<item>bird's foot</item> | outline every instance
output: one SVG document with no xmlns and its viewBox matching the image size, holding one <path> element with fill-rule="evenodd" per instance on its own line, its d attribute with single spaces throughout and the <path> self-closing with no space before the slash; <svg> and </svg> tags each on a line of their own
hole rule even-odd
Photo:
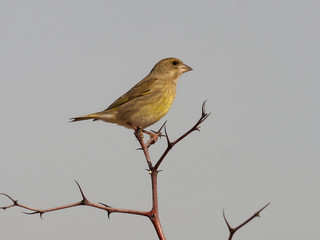
<svg viewBox="0 0 320 240">
<path fill-rule="evenodd" d="M 160 131 L 156 132 L 152 131 L 153 132 L 150 132 L 146 130 L 142 130 L 142 132 L 147 134 L 151 137 L 150 138 L 146 143 L 146 146 L 149 148 L 152 144 L 156 143 L 159 137 L 163 136 L 161 132 Z"/>
<path fill-rule="evenodd" d="M 134 133 L 136 137 L 142 141 L 143 141 L 144 135 L 143 133 L 149 134 L 150 138 L 147 142 L 145 142 L 146 147 L 149 148 L 152 144 L 156 143 L 159 137 L 164 136 L 161 132 L 161 130 L 163 126 L 160 128 L 158 132 L 152 131 L 151 129 L 151 132 L 140 128 L 135 126 L 129 122 L 128 121 L 128 125 L 129 125 L 134 129 Z"/>
</svg>

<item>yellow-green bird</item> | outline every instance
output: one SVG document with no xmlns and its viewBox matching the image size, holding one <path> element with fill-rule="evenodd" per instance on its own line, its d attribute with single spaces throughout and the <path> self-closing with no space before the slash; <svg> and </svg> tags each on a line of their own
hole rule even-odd
<svg viewBox="0 0 320 240">
<path fill-rule="evenodd" d="M 139 129 L 143 129 L 159 121 L 169 110 L 175 98 L 177 81 L 181 74 L 192 70 L 192 68 L 186 65 L 180 60 L 176 58 L 167 58 L 158 62 L 147 76 L 114 102 L 106 109 L 102 111 L 70 119 L 72 122 L 91 119 L 96 120 L 101 120 L 107 122 L 114 123 L 128 128 Z"/>
</svg>

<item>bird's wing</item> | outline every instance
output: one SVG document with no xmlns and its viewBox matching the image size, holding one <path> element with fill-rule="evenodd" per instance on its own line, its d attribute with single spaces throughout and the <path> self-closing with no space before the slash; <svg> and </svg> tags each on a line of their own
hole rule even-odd
<svg viewBox="0 0 320 240">
<path fill-rule="evenodd" d="M 145 95 L 149 93 L 153 84 L 157 79 L 158 78 L 153 78 L 147 79 L 145 78 L 134 86 L 130 90 L 115 101 L 104 111 L 109 110 L 117 107 L 132 100 Z"/>
</svg>

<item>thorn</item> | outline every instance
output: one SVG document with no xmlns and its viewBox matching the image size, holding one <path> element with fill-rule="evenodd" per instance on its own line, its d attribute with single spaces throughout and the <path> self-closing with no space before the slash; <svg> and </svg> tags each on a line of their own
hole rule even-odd
<svg viewBox="0 0 320 240">
<path fill-rule="evenodd" d="M 28 215 L 33 215 L 37 213 L 39 213 L 35 211 L 33 212 L 21 212 Z"/>
<path fill-rule="evenodd" d="M 146 169 L 144 170 L 149 171 L 147 172 L 151 175 L 152 174 L 152 170 L 150 169 Z"/>
<path fill-rule="evenodd" d="M 42 215 L 46 212 L 38 211 L 34 211 L 32 212 L 23 212 L 24 214 L 31 215 L 39 214 L 40 218 L 43 219 Z"/>
<path fill-rule="evenodd" d="M 16 204 L 17 206 L 18 200 L 15 200 L 7 194 L 3 193 L 0 193 L 0 194 L 5 196 L 11 200 L 15 206 Z"/>
<path fill-rule="evenodd" d="M 227 226 L 230 231 L 232 228 L 226 218 L 224 208 L 223 210 L 223 217 Z"/>
<path fill-rule="evenodd" d="M 165 134 L 167 141 L 168 146 L 172 145 L 171 144 L 167 131 L 166 126 L 165 124 L 164 128 Z"/>
<path fill-rule="evenodd" d="M 112 207 L 108 205 L 101 202 L 97 202 L 100 204 L 106 207 L 107 207 L 111 208 Z"/>
<path fill-rule="evenodd" d="M 168 121 L 165 121 L 158 131 L 158 133 L 161 133 L 161 131 L 165 126 L 167 122 Z M 160 135 L 161 137 L 161 134 Z"/>
<path fill-rule="evenodd" d="M 203 116 L 206 115 L 205 106 L 207 100 L 205 100 L 202 105 L 202 114 Z"/>
<path fill-rule="evenodd" d="M 100 204 L 106 207 L 110 208 L 112 207 L 101 202 L 97 202 Z M 107 213 L 108 219 L 110 219 L 110 216 L 112 212 L 110 212 L 110 211 L 106 209 Z"/>
<path fill-rule="evenodd" d="M 87 200 L 87 199 L 84 194 L 79 184 L 76 180 L 74 180 L 76 183 L 79 189 L 83 199 L 82 198 L 82 202 L 86 202 Z"/>
</svg>

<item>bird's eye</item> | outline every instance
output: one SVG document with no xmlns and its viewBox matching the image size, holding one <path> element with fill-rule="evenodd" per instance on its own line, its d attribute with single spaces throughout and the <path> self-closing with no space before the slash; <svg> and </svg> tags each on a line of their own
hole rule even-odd
<svg viewBox="0 0 320 240">
<path fill-rule="evenodd" d="M 178 65 L 178 61 L 173 61 L 172 64 L 174 65 Z"/>
</svg>

